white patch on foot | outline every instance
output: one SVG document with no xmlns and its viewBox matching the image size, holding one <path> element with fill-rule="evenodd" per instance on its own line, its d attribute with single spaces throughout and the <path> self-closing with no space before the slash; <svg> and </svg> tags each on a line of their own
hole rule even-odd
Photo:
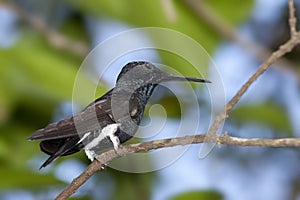
<svg viewBox="0 0 300 200">
<path fill-rule="evenodd" d="M 104 138 L 109 137 L 109 138 L 113 144 L 115 150 L 117 150 L 120 144 L 120 141 L 118 137 L 114 135 L 118 129 L 121 124 L 119 123 L 114 123 L 116 124 L 112 124 L 108 125 L 102 129 L 100 134 L 90 142 L 84 147 L 87 157 L 88 157 L 92 162 L 97 155 L 92 149 L 91 151 L 91 149 L 97 146 Z M 82 137 L 84 138 L 86 136 L 87 138 L 86 134 Z"/>
<path fill-rule="evenodd" d="M 118 137 L 114 135 L 112 136 L 110 136 L 110 140 L 112 141 L 115 151 L 117 151 L 119 146 L 120 146 L 120 141 Z"/>
<path fill-rule="evenodd" d="M 97 155 L 93 150 L 89 150 L 85 149 L 85 152 L 89 160 L 90 159 L 92 162 L 94 159 Z"/>
</svg>

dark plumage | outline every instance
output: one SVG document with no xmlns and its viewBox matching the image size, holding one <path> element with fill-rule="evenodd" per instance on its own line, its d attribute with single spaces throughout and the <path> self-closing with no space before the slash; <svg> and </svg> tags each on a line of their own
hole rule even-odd
<svg viewBox="0 0 300 200">
<path fill-rule="evenodd" d="M 50 124 L 44 128 L 40 129 L 33 133 L 29 140 L 41 140 L 40 147 L 42 151 L 51 156 L 42 164 L 41 168 L 45 167 L 58 157 L 72 154 L 84 149 L 88 157 L 93 160 L 96 155 L 96 152 L 110 147 L 117 149 L 118 145 L 125 142 L 133 137 L 141 121 L 145 107 L 154 89 L 159 83 L 169 81 L 179 81 L 210 82 L 206 80 L 198 78 L 173 76 L 162 71 L 149 62 L 132 62 L 124 66 L 117 79 L 115 87 L 99 98 L 90 104 L 81 112 L 75 115 Z"/>
</svg>

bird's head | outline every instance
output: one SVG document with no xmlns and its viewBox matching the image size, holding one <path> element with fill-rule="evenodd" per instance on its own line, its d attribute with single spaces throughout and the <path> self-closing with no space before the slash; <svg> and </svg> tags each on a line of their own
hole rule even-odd
<svg viewBox="0 0 300 200">
<path fill-rule="evenodd" d="M 115 87 L 112 94 L 111 102 L 112 112 L 115 120 L 122 124 L 121 129 L 124 130 L 132 130 L 131 133 L 135 132 L 141 119 L 142 114 L 144 108 L 148 101 L 151 96 L 154 89 L 159 83 L 170 81 L 184 81 L 201 82 L 205 83 L 210 81 L 204 79 L 198 78 L 178 76 L 172 75 L 162 71 L 154 65 L 148 62 L 140 61 L 138 62 L 131 62 L 124 66 L 121 71 L 117 79 Z M 141 113 L 138 115 L 132 114 L 134 109 L 141 111 L 139 112 L 133 112 L 136 113 Z"/>
<path fill-rule="evenodd" d="M 122 69 L 118 77 L 116 82 L 121 84 L 125 83 L 126 84 L 131 83 L 140 85 L 149 84 L 158 84 L 163 82 L 172 81 L 182 81 L 199 82 L 208 83 L 211 81 L 204 79 L 191 77 L 177 76 L 164 72 L 151 63 L 143 61 L 138 61 L 140 62 L 131 62 L 125 65 Z"/>
</svg>

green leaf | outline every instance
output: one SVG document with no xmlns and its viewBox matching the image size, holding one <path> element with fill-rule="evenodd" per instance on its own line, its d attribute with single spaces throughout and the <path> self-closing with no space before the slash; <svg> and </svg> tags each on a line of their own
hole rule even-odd
<svg viewBox="0 0 300 200">
<path fill-rule="evenodd" d="M 150 199 L 151 193 L 151 187 L 155 178 L 155 174 L 153 172 L 143 173 L 128 173 L 116 170 L 111 170 L 109 171 L 113 172 L 114 180 L 116 180 L 115 187 L 114 186 L 115 191 L 112 192 L 112 196 L 108 199 L 126 199 L 135 200 L 146 199 Z"/>
<path fill-rule="evenodd" d="M 222 200 L 223 198 L 222 194 L 216 191 L 212 191 L 206 190 L 208 191 L 191 191 L 183 193 L 182 193 L 171 198 L 169 199 L 172 200 Z"/>
<path fill-rule="evenodd" d="M 24 189 L 33 189 L 44 188 L 49 185 L 52 185 L 62 183 L 62 182 L 57 180 L 53 175 L 49 174 L 38 174 L 34 172 L 27 169 L 20 169 L 16 170 L 11 168 L 12 167 L 5 167 L 1 166 L 0 169 L 0 177 L 1 175 L 0 187 L 3 189 L 21 188 Z"/>
<path fill-rule="evenodd" d="M 222 19 L 227 21 L 232 24 L 239 24 L 244 21 L 248 19 L 249 17 L 250 12 L 252 11 L 253 1 L 249 0 L 245 1 L 242 2 L 243 5 L 241 5 L 241 1 L 239 0 L 219 1 L 221 0 L 210 0 L 208 1 L 204 1 L 208 4 L 214 9 L 214 12 L 218 14 Z M 236 8 L 236 5 L 239 5 L 239 9 L 233 9 Z"/>
<path fill-rule="evenodd" d="M 240 125 L 244 123 L 253 123 L 261 125 L 266 125 L 279 132 L 284 132 L 289 135 L 291 136 L 292 134 L 292 129 L 290 121 L 285 109 L 281 106 L 271 102 L 263 102 L 265 103 L 258 104 L 246 105 L 242 105 L 233 110 L 230 114 L 230 119 L 232 119 L 236 124 Z"/>
</svg>

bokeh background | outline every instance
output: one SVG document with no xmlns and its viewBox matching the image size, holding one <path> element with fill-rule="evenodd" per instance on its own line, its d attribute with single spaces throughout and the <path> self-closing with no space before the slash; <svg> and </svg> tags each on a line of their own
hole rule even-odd
<svg viewBox="0 0 300 200">
<path fill-rule="evenodd" d="M 122 1 L 114 0 L 95 1 L 67 0 L 23 0 L 15 1 L 1 0 L 0 6 L 0 199 L 10 200 L 53 199 L 74 178 L 82 172 L 89 163 L 83 152 L 60 159 L 40 172 L 38 168 L 47 156 L 39 151 L 38 142 L 25 141 L 34 131 L 52 122 L 72 114 L 72 99 L 73 87 L 77 72 L 88 52 L 101 42 L 118 33 L 138 27 L 162 27 L 178 31 L 194 39 L 211 55 L 223 81 L 227 100 L 229 100 L 269 54 L 289 38 L 287 0 L 246 0 L 242 1 L 232 0 L 223 1 L 215 0 L 204 1 L 196 0 L 126 0 Z M 108 168 L 95 174 L 71 199 L 228 199 L 232 200 L 251 199 L 300 199 L 300 154 L 298 148 L 223 147 L 214 149 L 205 159 L 199 159 L 199 150 L 202 145 L 192 145 L 185 154 L 169 166 L 157 171 L 146 173 L 128 173 Z M 239 137 L 275 138 L 280 137 L 299 137 L 300 125 L 299 48 L 296 48 L 261 77 L 250 89 L 230 115 L 223 128 L 231 135 Z M 113 63 L 109 73 L 98 84 L 99 72 L 103 66 L 95 64 L 94 73 L 82 74 L 80 97 L 77 103 L 78 111 L 93 100 L 88 93 L 93 90 L 96 98 L 112 87 L 118 73 L 123 65 L 132 60 L 146 60 L 173 66 L 182 74 L 192 76 L 193 72 L 184 58 L 162 51 L 143 51 L 122 57 L 118 62 Z M 172 137 L 173 125 L 179 124 L 181 113 L 176 98 L 162 87 L 151 101 L 164 105 L 169 121 L 168 131 L 161 138 Z M 99 57 L 110 54 L 123 45 L 140 40 L 146 40 L 151 43 L 159 42 L 145 34 L 132 37 L 107 49 Z M 210 109 L 209 95 L 203 91 L 203 87 L 194 85 L 203 114 Z M 206 60 L 198 62 L 206 72 L 205 76 L 213 82 L 217 77 L 210 69 L 211 64 Z M 300 3 L 296 1 L 296 15 L 300 16 Z M 194 108 L 186 106 L 186 112 L 192 112 Z M 147 110 L 144 124 L 149 119 Z M 157 161 L 148 159 L 149 165 Z"/>
</svg>

